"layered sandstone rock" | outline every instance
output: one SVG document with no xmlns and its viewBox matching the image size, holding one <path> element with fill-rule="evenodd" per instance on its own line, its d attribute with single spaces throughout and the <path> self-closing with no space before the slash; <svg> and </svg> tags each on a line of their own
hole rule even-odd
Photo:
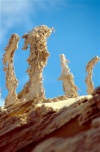
<svg viewBox="0 0 100 152">
<path fill-rule="evenodd" d="M 83 131 L 83 132 L 76 135 L 72 138 L 71 137 L 69 138 L 51 138 L 45 141 L 36 147 L 34 151 L 34 149 L 30 152 L 48 152 L 46 151 L 51 152 L 51 151 L 56 152 L 67 152 L 65 151 L 72 152 L 99 152 L 100 150 L 100 118 L 97 118 L 92 121 L 91 128 L 89 130 L 85 131 Z"/>
<path fill-rule="evenodd" d="M 78 134 L 82 132 L 88 132 L 91 128 L 91 121 L 95 118 L 100 116 L 100 94 L 96 94 L 95 96 L 84 96 L 75 98 L 71 98 L 66 100 L 58 100 L 58 102 L 51 103 L 47 103 L 34 105 L 33 101 L 31 100 L 27 102 L 18 103 L 18 104 L 1 109 L 0 114 L 0 151 L 5 152 L 10 152 L 21 151 L 25 152 L 26 148 L 28 152 L 32 150 L 34 151 L 35 146 L 39 144 L 40 142 L 50 138 L 51 137 L 55 137 L 57 138 L 62 137 L 66 138 L 70 137 L 70 143 L 73 138 L 72 143 L 74 142 L 73 140 L 77 138 L 77 142 L 81 137 L 83 141 L 83 136 L 79 135 L 79 139 L 78 138 Z M 98 139 L 98 133 L 100 134 L 98 130 L 97 134 L 93 135 L 93 139 L 94 137 Z M 44 152 L 48 146 L 43 144 L 44 146 Z M 87 139 L 92 138 L 92 134 L 91 136 Z M 54 139 L 51 141 L 53 142 L 56 140 Z M 67 140 L 68 139 L 65 139 L 65 144 Z M 57 142 L 59 142 L 59 139 L 57 139 Z M 94 141 L 91 141 L 91 145 L 92 143 Z M 77 143 L 75 143 L 77 147 Z M 64 138 L 63 141 L 64 143 Z M 62 147 L 63 149 L 63 144 Z"/>
</svg>

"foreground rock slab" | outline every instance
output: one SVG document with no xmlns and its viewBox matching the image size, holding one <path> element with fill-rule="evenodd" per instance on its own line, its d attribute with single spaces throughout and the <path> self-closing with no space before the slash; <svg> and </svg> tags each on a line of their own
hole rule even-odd
<svg viewBox="0 0 100 152">
<path fill-rule="evenodd" d="M 72 138 L 79 133 L 90 130 L 91 128 L 91 121 L 95 118 L 100 116 L 100 94 L 95 94 L 95 96 L 83 96 L 75 98 L 73 98 L 65 100 L 59 100 L 55 102 L 52 102 L 53 98 L 50 103 L 46 103 L 36 104 L 36 106 L 32 100 L 31 100 L 27 102 L 21 102 L 11 105 L 8 107 L 2 107 L 0 111 L 0 151 L 3 152 L 8 152 L 23 151 L 23 152 L 27 149 L 28 152 L 31 152 L 31 150 L 34 150 L 35 146 L 39 144 L 45 140 L 51 137 L 55 137 L 57 138 L 61 137 Z M 98 138 L 97 133 L 98 134 L 100 135 L 100 134 L 99 130 L 95 135 L 96 137 L 94 138 Z M 79 135 L 79 139 L 81 138 Z"/>
<path fill-rule="evenodd" d="M 46 151 L 50 152 L 52 151 L 55 152 L 66 152 L 68 150 L 70 152 L 77 152 L 75 151 L 80 152 L 80 151 L 83 152 L 99 152 L 100 150 L 100 118 L 96 118 L 92 123 L 91 129 L 87 131 L 85 131 L 81 133 L 76 135 L 72 138 L 51 138 L 45 141 L 41 144 L 36 147 L 34 151 L 33 149 L 32 152 L 48 152 Z"/>
</svg>

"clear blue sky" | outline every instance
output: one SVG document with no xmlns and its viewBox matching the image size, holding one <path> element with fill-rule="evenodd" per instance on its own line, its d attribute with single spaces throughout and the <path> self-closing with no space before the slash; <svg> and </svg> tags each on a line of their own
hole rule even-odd
<svg viewBox="0 0 100 152">
<path fill-rule="evenodd" d="M 44 70 L 43 76 L 44 78 L 43 82 L 46 93 L 46 97 L 49 98 L 64 94 L 62 86 L 62 82 L 57 80 L 60 77 L 61 73 L 60 61 L 59 54 L 65 54 L 67 59 L 70 60 L 69 67 L 74 76 L 75 83 L 79 88 L 79 95 L 83 95 L 87 94 L 86 91 L 86 87 L 85 80 L 86 76 L 85 69 L 86 65 L 90 59 L 97 55 L 100 56 L 100 0 L 11 0 L 0 0 L 0 86 L 2 94 L 0 101 L 0 105 L 2 105 L 7 94 L 7 90 L 5 84 L 5 74 L 3 71 L 2 58 L 4 53 L 4 49 L 8 42 L 8 40 L 12 33 L 17 33 L 21 37 L 22 37 L 24 33 L 29 31 L 36 26 L 42 25 L 46 25 L 50 27 L 55 27 L 56 32 L 52 34 L 47 43 L 49 52 L 50 52 L 50 56 L 48 59 L 48 63 Z M 15 54 L 14 61 L 16 76 L 19 81 L 19 86 L 18 84 L 17 93 L 22 89 L 24 84 L 28 81 L 28 76 L 25 72 L 28 66 L 26 60 L 29 54 L 29 50 L 25 51 L 21 50 L 22 49 L 24 40 L 21 38 L 20 40 L 18 49 Z M 93 81 L 95 85 L 95 87 L 100 85 L 100 62 L 95 67 L 93 73 L 94 73 L 93 77 Z"/>
</svg>

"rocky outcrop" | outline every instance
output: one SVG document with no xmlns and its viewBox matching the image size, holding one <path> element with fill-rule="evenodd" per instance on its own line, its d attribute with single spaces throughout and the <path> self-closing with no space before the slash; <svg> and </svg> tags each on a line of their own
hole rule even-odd
<svg viewBox="0 0 100 152">
<path fill-rule="evenodd" d="M 16 105 L 10 106 L 6 108 L 5 107 L 1 110 L 0 115 L 0 151 L 5 152 L 14 152 L 20 150 L 24 152 L 26 149 L 30 152 L 37 145 L 42 141 L 51 137 L 57 137 L 55 138 L 63 137 L 65 138 L 72 137 L 72 138 L 79 133 L 83 131 L 88 131 L 91 127 L 91 121 L 95 118 L 100 116 L 100 94 L 93 96 L 83 96 L 75 98 L 71 98 L 66 100 L 58 100 L 58 102 L 50 103 L 38 104 L 34 105 L 34 102 L 31 100 L 27 102 L 17 103 Z M 94 138 L 96 138 L 99 136 L 95 135 L 96 136 L 98 136 Z M 81 138 L 79 135 L 79 139 Z"/>
</svg>

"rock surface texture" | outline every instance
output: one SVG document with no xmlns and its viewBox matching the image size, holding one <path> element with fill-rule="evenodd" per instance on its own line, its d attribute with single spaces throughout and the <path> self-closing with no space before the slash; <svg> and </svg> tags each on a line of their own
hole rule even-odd
<svg viewBox="0 0 100 152">
<path fill-rule="evenodd" d="M 51 138 L 45 141 L 41 144 L 35 148 L 35 150 L 30 151 L 33 152 L 47 152 L 48 149 L 48 152 L 67 152 L 65 151 L 72 152 L 99 152 L 100 150 L 100 118 L 99 118 L 95 120 L 94 120 L 92 125 L 91 126 L 90 130 L 80 133 L 76 135 L 72 138 Z"/>
</svg>

